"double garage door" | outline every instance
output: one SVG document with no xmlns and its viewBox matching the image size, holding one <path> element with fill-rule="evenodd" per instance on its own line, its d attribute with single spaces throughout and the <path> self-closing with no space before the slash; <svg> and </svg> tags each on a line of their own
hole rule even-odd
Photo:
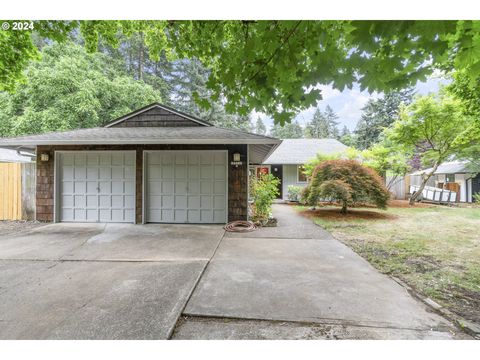
<svg viewBox="0 0 480 360">
<path fill-rule="evenodd" d="M 227 218 L 227 151 L 150 151 L 144 153 L 144 210 L 145 222 L 182 223 L 225 223 Z M 57 152 L 57 190 L 59 195 L 56 206 L 57 220 L 71 222 L 135 222 L 135 151 L 82 151 L 80 152 Z"/>
</svg>

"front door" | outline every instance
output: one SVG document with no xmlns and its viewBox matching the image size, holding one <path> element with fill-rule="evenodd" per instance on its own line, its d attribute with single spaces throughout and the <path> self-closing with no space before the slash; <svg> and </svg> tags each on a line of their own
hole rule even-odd
<svg viewBox="0 0 480 360">
<path fill-rule="evenodd" d="M 277 198 L 279 199 L 283 199 L 283 188 L 282 184 L 283 176 L 283 166 L 281 165 L 271 165 L 271 173 L 280 180 L 280 182 L 278 186 L 279 194 Z"/>
</svg>

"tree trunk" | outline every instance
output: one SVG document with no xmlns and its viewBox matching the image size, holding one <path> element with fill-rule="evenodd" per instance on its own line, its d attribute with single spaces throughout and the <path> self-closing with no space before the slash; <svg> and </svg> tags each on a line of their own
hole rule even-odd
<svg viewBox="0 0 480 360">
<path fill-rule="evenodd" d="M 342 202 L 341 214 L 346 215 L 347 213 L 347 202 L 345 201 Z"/>
<path fill-rule="evenodd" d="M 412 194 L 409 201 L 409 205 L 414 205 L 415 200 L 421 195 L 428 181 L 438 168 L 442 161 L 438 160 L 433 167 L 431 172 L 427 173 L 426 175 L 422 175 L 422 182 L 418 190 Z"/>
</svg>

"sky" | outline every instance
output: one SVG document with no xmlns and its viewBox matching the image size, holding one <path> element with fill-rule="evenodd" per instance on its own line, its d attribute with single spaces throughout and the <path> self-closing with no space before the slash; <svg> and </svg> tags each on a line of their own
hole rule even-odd
<svg viewBox="0 0 480 360">
<path fill-rule="evenodd" d="M 360 91 L 359 85 L 355 85 L 351 90 L 347 89 L 341 92 L 327 85 L 321 85 L 318 87 L 322 92 L 323 100 L 319 101 L 318 107 L 323 111 L 328 104 L 339 117 L 338 121 L 340 130 L 345 125 L 353 131 L 361 116 L 361 109 L 367 102 L 371 98 L 375 99 L 383 96 L 378 93 L 374 93 L 370 94 L 366 91 Z M 449 83 L 446 79 L 439 77 L 432 77 L 425 82 L 418 82 L 415 88 L 417 94 L 424 95 L 433 92 L 437 92 L 441 85 Z M 312 107 L 298 114 L 295 119 L 303 126 L 312 118 L 316 108 Z M 273 123 L 273 119 L 263 114 L 253 114 L 252 119 L 254 123 L 259 115 L 269 130 Z"/>
</svg>

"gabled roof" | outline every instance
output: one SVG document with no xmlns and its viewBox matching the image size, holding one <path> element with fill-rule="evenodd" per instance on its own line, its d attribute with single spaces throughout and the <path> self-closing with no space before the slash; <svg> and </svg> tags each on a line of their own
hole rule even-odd
<svg viewBox="0 0 480 360">
<path fill-rule="evenodd" d="M 202 126 L 198 127 L 127 127 L 91 128 L 60 132 L 56 132 L 34 135 L 11 138 L 0 139 L 0 147 L 26 146 L 47 145 L 66 145 L 123 144 L 279 144 L 281 140 L 270 137 L 248 133 L 239 130 L 227 129 L 211 126 Z"/>
<path fill-rule="evenodd" d="M 441 164 L 437 169 L 434 174 L 442 174 L 469 173 L 474 172 L 467 166 L 471 164 L 466 161 L 452 161 L 446 162 Z M 419 175 L 431 172 L 433 168 L 429 168 L 428 169 L 418 170 L 410 175 Z"/>
<path fill-rule="evenodd" d="M 324 138 L 326 139 L 284 139 L 274 152 L 268 157 L 264 164 L 296 164 L 298 165 L 307 163 L 310 160 L 314 159 L 318 153 L 329 155 L 331 155 L 344 152 L 348 147 L 337 140 Z"/>
<path fill-rule="evenodd" d="M 153 109 L 157 108 L 165 110 L 171 113 L 192 121 L 200 125 L 207 126 L 213 126 L 206 121 L 193 116 L 159 103 L 153 103 L 140 109 L 133 111 L 130 113 L 122 116 L 108 123 L 105 127 L 111 127 L 131 118 L 147 112 Z"/>
</svg>

